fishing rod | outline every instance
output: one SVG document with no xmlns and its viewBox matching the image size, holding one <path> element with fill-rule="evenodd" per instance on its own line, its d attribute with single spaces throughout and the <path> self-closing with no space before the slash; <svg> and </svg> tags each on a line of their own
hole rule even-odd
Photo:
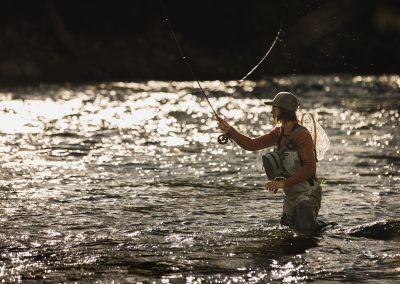
<svg viewBox="0 0 400 284">
<path fill-rule="evenodd" d="M 162 0 L 160 1 L 164 10 L 164 14 L 165 20 L 169 28 L 171 34 L 175 42 L 180 54 L 188 69 L 195 81 L 196 81 L 201 93 L 203 94 L 206 100 L 210 106 L 217 120 L 220 121 L 220 118 L 213 107 L 207 95 L 203 89 L 197 77 L 188 61 L 186 56 L 176 36 L 173 28 L 168 18 L 165 6 Z M 241 78 L 238 82 L 241 83 L 249 77 L 263 62 L 267 58 L 277 42 L 280 38 L 281 33 L 283 28 L 284 8 L 284 0 L 282 0 L 282 6 L 280 23 L 278 31 L 276 36 L 273 42 L 263 57 L 258 62 L 246 75 Z M 218 142 L 221 144 L 225 144 L 228 142 L 229 138 L 225 132 L 218 137 Z"/>
<path fill-rule="evenodd" d="M 182 59 L 185 63 L 193 78 L 196 81 L 199 88 L 201 92 L 204 96 L 206 100 L 211 108 L 214 115 L 217 120 L 217 121 L 221 121 L 219 116 L 213 107 L 207 95 L 201 85 L 200 82 L 197 77 L 188 61 L 186 56 L 176 36 L 173 28 L 170 22 L 169 22 L 165 7 L 166 6 L 162 5 L 164 9 L 164 14 L 165 20 L 169 28 L 171 34 L 175 42 L 180 54 Z M 219 135 L 217 139 L 218 143 L 221 144 L 225 144 L 228 142 L 229 138 L 227 134 L 223 133 L 223 134 Z"/>
<path fill-rule="evenodd" d="M 283 29 L 284 9 L 284 0 L 282 0 L 281 9 L 281 16 L 279 28 L 276 36 L 273 42 L 265 54 L 251 70 L 244 76 L 237 82 L 241 83 L 248 78 L 247 77 L 251 75 L 262 63 L 269 55 L 275 45 L 279 39 Z"/>
</svg>

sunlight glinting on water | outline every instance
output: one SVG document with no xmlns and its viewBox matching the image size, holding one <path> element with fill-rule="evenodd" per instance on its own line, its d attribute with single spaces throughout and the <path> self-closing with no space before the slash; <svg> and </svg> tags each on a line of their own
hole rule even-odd
<svg viewBox="0 0 400 284">
<path fill-rule="evenodd" d="M 323 235 L 308 247 L 302 239 L 296 244 L 291 232 L 278 225 L 283 193 L 271 194 L 264 189 L 265 174 L 261 166 L 262 151 L 257 153 L 244 151 L 234 143 L 219 145 L 216 140 L 220 133 L 211 109 L 198 89 L 197 82 L 166 82 L 150 81 L 145 83 L 121 82 L 76 86 L 48 86 L 27 91 L 0 93 L 0 138 L 2 159 L 0 177 L 3 229 L 0 235 L 4 250 L 1 255 L 5 264 L 0 270 L 0 277 L 8 281 L 21 281 L 38 276 L 51 282 L 85 281 L 95 276 L 98 281 L 108 282 L 118 275 L 117 282 L 143 282 L 148 277 L 155 281 L 196 283 L 205 282 L 257 283 L 262 282 L 290 283 L 325 280 L 343 280 L 344 269 L 361 281 L 365 274 L 371 272 L 368 265 L 375 265 L 385 277 L 391 277 L 399 257 L 396 243 Z M 320 216 L 348 225 L 354 225 L 378 218 L 396 218 L 398 205 L 400 120 L 398 107 L 400 76 L 341 76 L 288 77 L 240 84 L 236 82 L 206 81 L 201 83 L 216 111 L 242 132 L 251 136 L 263 135 L 275 126 L 270 113 L 271 109 L 263 104 L 264 99 L 273 97 L 277 90 L 294 90 L 301 98 L 301 112 L 313 112 L 329 136 L 331 147 L 318 165 L 324 194 Z"/>
</svg>

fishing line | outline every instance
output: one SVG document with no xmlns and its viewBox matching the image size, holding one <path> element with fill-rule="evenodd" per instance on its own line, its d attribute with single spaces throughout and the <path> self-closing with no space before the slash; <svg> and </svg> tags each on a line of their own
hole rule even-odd
<svg viewBox="0 0 400 284">
<path fill-rule="evenodd" d="M 262 63 L 269 55 L 275 45 L 280 38 L 280 36 L 282 32 L 283 27 L 284 11 L 284 1 L 282 0 L 281 17 L 279 28 L 276 36 L 272 44 L 265 54 L 253 68 L 244 76 L 239 80 L 238 80 L 240 83 L 247 79 Z"/>
<path fill-rule="evenodd" d="M 185 63 L 193 78 L 196 81 L 199 88 L 201 92 L 204 96 L 206 100 L 211 108 L 213 113 L 218 121 L 219 121 L 219 117 L 217 113 L 213 107 L 207 95 L 201 85 L 200 82 L 197 77 L 188 61 L 186 56 L 176 36 L 173 28 L 171 23 L 169 21 L 164 3 L 161 1 L 164 13 L 165 22 L 166 22 L 169 28 L 171 34 L 176 44 L 177 48 L 178 49 L 182 59 Z M 217 139 L 220 144 L 225 144 L 228 142 L 228 138 L 227 134 L 221 134 Z"/>
</svg>

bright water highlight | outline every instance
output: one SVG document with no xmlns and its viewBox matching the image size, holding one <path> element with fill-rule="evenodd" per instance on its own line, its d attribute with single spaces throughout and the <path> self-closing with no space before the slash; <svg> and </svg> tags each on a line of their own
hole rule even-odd
<svg viewBox="0 0 400 284">
<path fill-rule="evenodd" d="M 1 148 L 0 211 L 0 250 L 1 256 L 0 279 L 5 281 L 92 282 L 108 283 L 112 281 L 127 283 L 146 282 L 169 283 L 228 283 L 341 281 L 389 283 L 400 279 L 400 235 L 384 240 L 354 237 L 344 234 L 328 232 L 308 239 L 298 237 L 279 224 L 283 198 L 282 193 L 272 194 L 262 188 L 266 179 L 261 162 L 262 152 L 247 152 L 232 143 L 222 146 L 217 143 L 218 128 L 210 108 L 194 82 L 149 82 L 140 83 L 109 83 L 70 85 L 43 85 L 31 87 L 2 87 L 0 95 L 0 142 Z M 296 76 L 246 83 L 210 81 L 201 83 L 210 96 L 211 103 L 226 119 L 242 132 L 252 136 L 261 135 L 274 127 L 269 108 L 263 105 L 263 99 L 272 97 L 279 91 L 292 91 L 301 99 L 302 111 L 315 112 L 330 138 L 331 147 L 319 164 L 319 176 L 323 181 L 323 198 L 320 218 L 348 227 L 374 221 L 398 218 L 400 210 L 400 112 L 400 76 Z"/>
</svg>

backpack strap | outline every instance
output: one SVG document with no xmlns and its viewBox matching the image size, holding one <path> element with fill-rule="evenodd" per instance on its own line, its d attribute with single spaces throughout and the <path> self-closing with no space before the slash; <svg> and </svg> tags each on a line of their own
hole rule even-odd
<svg viewBox="0 0 400 284">
<path fill-rule="evenodd" d="M 303 128 L 304 127 L 297 123 L 293 126 L 293 127 L 292 131 L 290 135 L 287 143 L 281 147 L 280 148 L 280 143 L 283 136 L 284 130 L 285 129 L 281 128 L 281 132 L 279 137 L 278 139 L 277 150 L 281 153 L 282 153 L 287 149 L 289 144 L 293 143 L 293 138 L 294 140 L 295 135 L 299 130 Z"/>
<path fill-rule="evenodd" d="M 280 127 L 280 131 L 279 135 L 275 141 L 275 151 L 279 152 L 281 142 L 284 134 L 284 130 L 283 127 Z"/>
</svg>

